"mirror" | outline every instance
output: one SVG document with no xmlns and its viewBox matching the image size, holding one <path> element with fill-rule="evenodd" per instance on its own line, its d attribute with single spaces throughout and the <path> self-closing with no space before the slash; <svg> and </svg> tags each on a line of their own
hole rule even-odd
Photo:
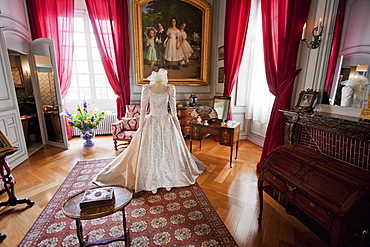
<svg viewBox="0 0 370 247">
<path fill-rule="evenodd" d="M 221 96 L 214 96 L 212 109 L 213 108 L 217 113 L 218 117 L 218 119 L 225 120 L 227 119 L 230 106 L 230 103 L 231 97 Z"/>
<path fill-rule="evenodd" d="M 370 8 L 370 1 L 366 0 L 348 0 L 347 2 L 341 42 L 341 46 L 337 64 L 337 68 L 334 77 L 329 99 L 329 104 L 332 105 L 357 108 L 361 108 L 365 107 L 369 94 L 369 90 L 370 86 L 367 84 L 370 78 L 369 68 L 370 70 L 370 20 L 369 16 Z"/>
<path fill-rule="evenodd" d="M 63 117 L 59 115 L 62 111 L 60 90 L 54 51 L 53 40 L 42 38 L 33 41 L 31 45 L 31 50 L 33 55 L 33 59 L 35 67 L 34 69 L 36 76 L 35 80 L 38 85 L 38 93 L 37 102 L 38 107 L 43 113 L 42 121 L 44 126 L 44 136 L 47 144 L 64 148 L 68 148 L 68 145 L 66 135 L 66 130 Z"/>
</svg>

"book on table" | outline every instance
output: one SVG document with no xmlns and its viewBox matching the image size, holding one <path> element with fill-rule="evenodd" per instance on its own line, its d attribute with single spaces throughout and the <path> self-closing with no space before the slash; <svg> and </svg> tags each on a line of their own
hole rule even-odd
<svg viewBox="0 0 370 247">
<path fill-rule="evenodd" d="M 80 208 L 82 209 L 87 208 L 104 206 L 113 204 L 114 202 L 114 189 L 111 187 L 99 187 L 97 188 L 89 189 L 85 191 L 81 201 L 80 204 Z"/>
</svg>

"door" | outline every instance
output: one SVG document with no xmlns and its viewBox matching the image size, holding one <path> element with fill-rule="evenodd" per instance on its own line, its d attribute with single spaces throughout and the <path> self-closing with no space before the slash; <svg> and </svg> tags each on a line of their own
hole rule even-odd
<svg viewBox="0 0 370 247">
<path fill-rule="evenodd" d="M 33 74 L 33 83 L 35 98 L 41 130 L 42 139 L 44 144 L 46 144 L 63 148 L 68 149 L 68 142 L 64 117 L 59 114 L 63 111 L 62 104 L 56 60 L 54 49 L 54 44 L 52 40 L 45 38 L 40 38 L 31 42 L 30 48 L 31 52 L 31 57 L 30 57 L 34 73 Z"/>
</svg>

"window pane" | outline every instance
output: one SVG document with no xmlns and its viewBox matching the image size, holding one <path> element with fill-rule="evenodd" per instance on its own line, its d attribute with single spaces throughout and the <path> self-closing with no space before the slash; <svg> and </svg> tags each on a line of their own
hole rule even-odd
<svg viewBox="0 0 370 247">
<path fill-rule="evenodd" d="M 78 88 L 71 88 L 73 87 L 69 88 L 68 93 L 68 99 L 72 100 L 76 99 L 77 101 L 79 98 L 79 93 Z"/>
<path fill-rule="evenodd" d="M 102 74 L 105 73 L 104 68 L 101 62 L 95 62 L 93 63 L 94 69 L 94 73 L 98 74 Z"/>
<path fill-rule="evenodd" d="M 71 84 L 70 87 L 78 87 L 78 83 L 77 76 L 76 74 L 72 74 L 71 80 Z M 69 90 L 68 93 L 69 95 Z"/>
<path fill-rule="evenodd" d="M 79 86 L 90 86 L 89 75 L 83 74 L 79 74 L 78 76 L 78 80 Z"/>
<path fill-rule="evenodd" d="M 106 88 L 97 88 L 96 91 L 96 98 L 99 99 L 107 99 L 107 92 Z"/>
<path fill-rule="evenodd" d="M 100 55 L 99 52 L 97 48 L 92 48 L 92 59 L 95 60 L 99 60 L 100 61 L 101 57 L 100 59 Z"/>
<path fill-rule="evenodd" d="M 83 33 L 74 33 L 74 45 L 77 46 L 84 46 L 86 45 L 85 34 Z"/>
<path fill-rule="evenodd" d="M 78 17 L 76 18 L 75 16 L 74 21 L 74 31 L 77 32 L 84 32 L 84 22 L 83 18 L 78 18 Z"/>
<path fill-rule="evenodd" d="M 91 91 L 90 88 L 81 88 L 79 89 L 81 97 L 79 98 L 88 100 L 92 99 L 91 95 Z"/>
<path fill-rule="evenodd" d="M 77 73 L 89 73 L 88 64 L 88 62 L 86 61 L 76 61 L 76 65 Z"/>
<path fill-rule="evenodd" d="M 104 87 L 108 86 L 110 87 L 109 83 L 108 85 L 108 80 L 105 74 L 103 75 L 95 75 L 95 80 L 96 86 L 100 87 Z"/>
<path fill-rule="evenodd" d="M 91 46 L 93 47 L 97 47 L 97 45 L 95 37 L 93 33 L 90 33 L 91 41 Z"/>
<path fill-rule="evenodd" d="M 79 60 L 87 60 L 87 54 L 86 47 L 75 47 L 74 51 L 75 53 L 75 57 Z"/>
<path fill-rule="evenodd" d="M 108 92 L 108 99 L 116 99 L 117 97 L 117 95 L 116 95 L 111 87 L 109 87 Z"/>
</svg>

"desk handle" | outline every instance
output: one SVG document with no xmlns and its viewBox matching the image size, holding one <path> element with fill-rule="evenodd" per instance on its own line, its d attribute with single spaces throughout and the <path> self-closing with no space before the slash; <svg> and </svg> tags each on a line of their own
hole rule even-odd
<svg viewBox="0 0 370 247">
<path fill-rule="evenodd" d="M 286 180 L 286 185 L 289 191 L 292 192 L 297 189 L 295 188 L 297 187 L 293 187 L 289 185 L 287 181 Z"/>
</svg>

